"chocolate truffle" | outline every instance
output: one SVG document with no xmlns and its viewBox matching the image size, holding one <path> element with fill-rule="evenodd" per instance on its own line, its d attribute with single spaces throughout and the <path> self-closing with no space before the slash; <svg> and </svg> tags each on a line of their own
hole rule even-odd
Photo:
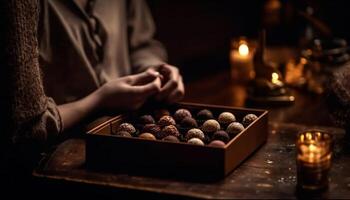
<svg viewBox="0 0 350 200">
<path fill-rule="evenodd" d="M 170 116 L 168 115 L 164 115 L 166 116 L 161 117 L 158 122 L 158 125 L 162 126 L 175 125 L 176 125 L 176 123 L 174 119 Z"/>
<path fill-rule="evenodd" d="M 194 128 L 198 127 L 198 125 L 196 121 L 196 120 L 191 117 L 185 117 L 181 122 L 181 124 L 180 122 L 181 127 L 186 128 Z"/>
<path fill-rule="evenodd" d="M 129 123 L 124 123 L 120 124 L 117 130 L 117 132 L 124 131 L 125 131 L 131 134 L 135 133 L 136 131 L 135 127 L 131 124 Z"/>
<path fill-rule="evenodd" d="M 192 117 L 192 116 L 189 110 L 185 109 L 179 109 L 175 112 L 174 116 L 174 120 L 175 118 L 176 122 L 180 123 L 185 117 Z"/>
<path fill-rule="evenodd" d="M 197 138 L 193 138 L 189 140 L 186 142 L 192 144 L 197 145 L 204 146 L 204 142 L 201 140 Z"/>
<path fill-rule="evenodd" d="M 220 131 L 216 131 L 213 135 L 213 140 L 219 140 L 225 142 L 223 143 L 227 143 L 230 139 L 230 138 L 227 132 L 222 130 L 218 130 Z"/>
<path fill-rule="evenodd" d="M 236 121 L 236 119 L 234 115 L 232 113 L 228 112 L 223 112 L 219 115 L 218 120 L 218 122 L 223 125 L 226 126 L 231 123 L 235 121 Z"/>
<path fill-rule="evenodd" d="M 141 134 L 137 137 L 149 140 L 156 140 L 156 138 L 153 134 L 149 133 L 143 133 Z"/>
<path fill-rule="evenodd" d="M 112 134 L 114 135 L 124 137 L 132 137 L 130 133 L 126 131 L 119 131 L 115 133 Z"/>
<path fill-rule="evenodd" d="M 255 114 L 248 114 L 243 118 L 242 123 L 244 126 L 245 127 L 246 127 L 253 122 L 258 118 Z"/>
<path fill-rule="evenodd" d="M 168 125 L 170 126 L 165 126 L 161 131 L 154 135 L 159 139 L 161 139 L 167 136 L 172 135 L 178 137 L 180 136 L 180 134 L 177 128 L 173 125 Z"/>
<path fill-rule="evenodd" d="M 214 147 L 218 147 L 223 148 L 225 147 L 225 143 L 223 141 L 219 140 L 212 140 L 214 141 L 210 142 L 208 146 Z"/>
<path fill-rule="evenodd" d="M 205 138 L 205 135 L 204 134 L 200 129 L 194 128 L 192 129 L 191 129 L 187 132 L 186 136 L 186 140 L 189 140 L 193 138 L 198 138 L 202 140 L 203 142 Z"/>
<path fill-rule="evenodd" d="M 154 124 L 146 124 L 143 128 L 142 132 L 150 133 L 155 135 L 159 133 L 161 130 L 161 129 L 158 125 Z"/>
<path fill-rule="evenodd" d="M 205 120 L 212 119 L 214 118 L 213 114 L 210 110 L 206 109 L 204 109 L 200 111 L 197 113 L 197 119 L 200 120 Z"/>
<path fill-rule="evenodd" d="M 154 114 L 155 118 L 158 120 L 162 117 L 166 115 L 170 116 L 170 112 L 166 109 L 159 109 L 155 111 Z"/>
<path fill-rule="evenodd" d="M 233 122 L 227 127 L 226 132 L 231 136 L 229 137 L 233 137 L 239 133 L 244 130 L 244 126 L 241 123 L 237 122 Z"/>
<path fill-rule="evenodd" d="M 165 137 L 161 140 L 165 141 L 174 142 L 179 142 L 179 139 L 177 137 L 170 135 Z"/>
<path fill-rule="evenodd" d="M 212 133 L 219 130 L 220 128 L 220 124 L 215 120 L 212 119 L 205 121 L 203 125 L 202 124 L 202 129 L 203 131 L 208 133 Z"/>
<path fill-rule="evenodd" d="M 155 124 L 155 122 L 154 118 L 150 115 L 144 115 L 139 118 L 139 123 L 141 124 L 145 124 L 143 125 L 148 124 Z"/>
</svg>

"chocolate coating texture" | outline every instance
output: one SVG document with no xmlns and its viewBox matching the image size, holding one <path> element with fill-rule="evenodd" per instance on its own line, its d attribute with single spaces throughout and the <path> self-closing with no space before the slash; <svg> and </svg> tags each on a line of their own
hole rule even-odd
<svg viewBox="0 0 350 200">
<path fill-rule="evenodd" d="M 117 132 L 124 131 L 125 131 L 131 134 L 135 133 L 136 131 L 135 127 L 131 124 L 129 123 L 124 123 L 120 124 L 117 130 Z"/>
<path fill-rule="evenodd" d="M 192 117 L 192 115 L 189 110 L 185 109 L 179 109 L 175 112 L 174 116 L 174 120 L 175 118 L 176 122 L 180 123 L 185 117 Z"/>
</svg>

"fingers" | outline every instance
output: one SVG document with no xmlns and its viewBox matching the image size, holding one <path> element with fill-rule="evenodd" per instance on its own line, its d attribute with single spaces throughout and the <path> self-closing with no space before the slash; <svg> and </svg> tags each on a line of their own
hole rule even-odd
<svg viewBox="0 0 350 200">
<path fill-rule="evenodd" d="M 166 98 L 166 102 L 170 103 L 174 103 L 179 101 L 183 99 L 185 92 L 185 91 L 182 79 L 180 76 L 179 84 L 178 88 L 172 91 L 168 97 Z"/>
<path fill-rule="evenodd" d="M 177 68 L 167 65 L 163 65 L 163 66 L 160 70 L 161 74 L 162 74 L 165 76 L 164 81 L 166 81 L 160 92 L 156 97 L 156 99 L 160 101 L 166 99 L 171 93 L 179 88 L 180 84 L 182 84 L 182 79 L 180 74 Z"/>
<path fill-rule="evenodd" d="M 157 78 L 161 76 L 160 73 L 152 69 L 150 69 L 141 73 L 133 75 L 127 76 L 127 78 L 126 80 L 128 84 L 135 86 L 139 85 L 143 85 L 149 83 Z"/>
<path fill-rule="evenodd" d="M 161 81 L 159 77 L 157 77 L 152 81 L 144 85 L 132 86 L 135 92 L 141 97 L 145 98 L 152 95 L 157 94 L 161 89 Z"/>
</svg>

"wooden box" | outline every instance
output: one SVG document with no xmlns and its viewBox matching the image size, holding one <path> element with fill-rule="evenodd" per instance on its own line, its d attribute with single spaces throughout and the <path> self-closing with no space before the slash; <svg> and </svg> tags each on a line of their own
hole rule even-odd
<svg viewBox="0 0 350 200">
<path fill-rule="evenodd" d="M 186 103 L 182 103 L 169 107 L 169 110 L 173 111 L 179 108 L 184 108 L 188 109 L 193 113 L 205 108 L 211 110 L 216 117 L 223 111 L 232 112 L 240 122 L 247 113 L 257 114 L 258 118 L 243 131 L 229 141 L 224 148 L 206 146 L 198 146 L 182 142 L 175 143 L 158 140 L 146 140 L 135 137 L 130 138 L 111 135 L 111 131 L 128 119 L 128 115 L 119 115 L 107 121 L 88 131 L 86 141 L 86 164 L 89 169 L 107 171 L 114 171 L 120 173 L 129 173 L 139 175 L 164 176 L 168 178 L 179 178 L 199 180 L 210 180 L 222 178 L 226 176 L 255 151 L 266 141 L 268 132 L 268 111 L 262 110 L 208 105 Z"/>
</svg>

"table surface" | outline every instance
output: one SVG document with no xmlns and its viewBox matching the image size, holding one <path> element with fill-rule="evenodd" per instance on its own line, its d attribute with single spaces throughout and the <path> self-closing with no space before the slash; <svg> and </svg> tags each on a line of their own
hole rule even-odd
<svg viewBox="0 0 350 200">
<path fill-rule="evenodd" d="M 60 145 L 53 154 L 47 157 L 35 171 L 33 175 L 46 181 L 62 181 L 68 183 L 78 183 L 81 185 L 94 186 L 93 189 L 100 190 L 96 188 L 110 189 L 104 195 L 110 196 L 112 190 L 125 191 L 133 191 L 128 195 L 141 195 L 137 192 L 141 192 L 143 198 L 148 195 L 160 199 L 165 197 L 177 199 L 184 198 L 221 199 L 246 198 L 261 199 L 265 198 L 269 199 L 274 198 L 296 198 L 301 194 L 296 192 L 295 135 L 295 133 L 308 127 L 297 124 L 269 123 L 269 136 L 266 144 L 224 179 L 216 182 L 191 182 L 173 179 L 166 179 L 150 177 L 134 176 L 126 174 L 119 174 L 96 172 L 87 170 L 84 166 L 85 160 L 85 141 L 82 139 L 70 139 Z M 325 198 L 337 199 L 350 197 L 350 145 L 348 140 L 344 140 L 345 135 L 343 129 L 324 127 L 318 127 L 334 135 L 335 139 L 335 146 L 333 163 L 330 174 L 330 186 L 328 191 L 318 194 Z"/>
<path fill-rule="evenodd" d="M 296 198 L 301 194 L 296 192 L 295 134 L 307 128 L 319 128 L 331 133 L 335 136 L 334 160 L 330 175 L 331 179 L 329 191 L 318 194 L 325 198 L 350 198 L 350 144 L 349 139 L 344 139 L 346 135 L 343 129 L 331 127 L 333 125 L 325 105 L 322 96 L 307 94 L 295 90 L 296 101 L 293 105 L 280 107 L 262 107 L 269 110 L 269 134 L 267 143 L 223 180 L 216 182 L 190 182 L 173 179 L 165 179 L 150 177 L 133 176 L 126 174 L 115 174 L 89 171 L 84 167 L 85 159 L 85 141 L 81 139 L 70 139 L 60 145 L 53 153 L 46 156 L 34 172 L 35 177 L 46 183 L 59 181 L 63 185 L 76 184 L 99 190 L 114 192 L 120 194 L 133 195 L 137 194 L 142 196 L 147 195 L 151 197 L 161 199 L 165 197 L 170 198 L 201 198 L 205 199 L 238 198 Z M 230 83 L 229 72 L 222 72 L 208 78 L 187 85 L 187 95 L 184 101 L 189 102 L 244 107 L 246 94 L 244 86 Z"/>
</svg>

